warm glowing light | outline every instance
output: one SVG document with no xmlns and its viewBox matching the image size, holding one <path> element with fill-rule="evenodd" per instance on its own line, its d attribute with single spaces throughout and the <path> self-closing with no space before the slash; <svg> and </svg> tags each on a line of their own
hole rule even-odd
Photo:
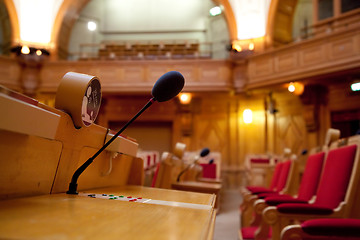
<svg viewBox="0 0 360 240">
<path fill-rule="evenodd" d="M 249 43 L 249 50 L 252 50 L 250 51 L 254 50 L 254 43 L 250 42 L 252 43 Z"/>
<path fill-rule="evenodd" d="M 288 91 L 292 93 L 293 92 L 295 91 L 295 87 L 293 83 L 291 82 L 288 87 Z"/>
<path fill-rule="evenodd" d="M 360 91 L 360 82 L 355 83 L 351 84 L 351 90 L 354 91 Z"/>
<path fill-rule="evenodd" d="M 192 97 L 190 93 L 180 93 L 179 96 L 180 102 L 183 104 L 188 104 L 192 101 L 191 100 Z"/>
<path fill-rule="evenodd" d="M 233 46 L 233 50 L 234 49 L 239 52 L 242 51 L 242 47 L 238 44 L 234 44 Z"/>
<path fill-rule="evenodd" d="M 97 24 L 95 22 L 91 21 L 89 21 L 87 27 L 88 25 L 88 30 L 91 31 L 95 31 L 97 27 Z"/>
<path fill-rule="evenodd" d="M 291 82 L 286 86 L 288 90 L 288 91 L 296 95 L 301 95 L 304 91 L 304 84 L 300 82 Z"/>
<path fill-rule="evenodd" d="M 29 54 L 30 52 L 30 50 L 28 46 L 24 45 L 23 47 L 22 45 L 21 52 L 23 54 Z"/>
<path fill-rule="evenodd" d="M 209 11 L 211 16 L 215 16 L 220 15 L 222 11 L 220 7 L 218 6 L 216 6 L 212 8 L 211 7 L 210 11 Z"/>
<path fill-rule="evenodd" d="M 42 55 L 42 51 L 41 50 L 37 50 L 36 53 L 37 56 L 41 56 Z"/>
<path fill-rule="evenodd" d="M 252 111 L 249 109 L 245 109 L 243 112 L 243 119 L 244 123 L 248 124 L 251 123 L 252 123 Z"/>
<path fill-rule="evenodd" d="M 63 0 L 18 0 L 14 2 L 16 8 L 19 20 L 20 34 L 21 42 L 31 43 L 35 43 L 47 46 L 50 44 L 53 23 L 57 12 L 63 1 Z"/>
<path fill-rule="evenodd" d="M 271 1 L 265 0 L 250 1 L 248 0 L 228 0 L 234 10 L 234 13 L 237 25 L 237 29 L 238 39 L 251 39 L 265 36 L 268 12 Z"/>
</svg>

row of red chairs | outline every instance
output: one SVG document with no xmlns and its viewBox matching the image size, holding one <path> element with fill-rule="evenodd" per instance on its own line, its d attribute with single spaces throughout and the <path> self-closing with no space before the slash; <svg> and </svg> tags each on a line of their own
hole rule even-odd
<svg viewBox="0 0 360 240">
<path fill-rule="evenodd" d="M 308 157 L 298 191 L 296 196 L 284 194 L 284 186 L 290 177 L 295 161 L 288 160 L 277 164 L 275 168 L 270 188 L 254 187 L 246 187 L 247 193 L 244 197 L 244 201 L 240 208 L 242 216 L 242 223 L 240 233 L 240 237 L 244 239 L 325 239 L 333 239 L 360 239 L 360 214 L 357 200 L 359 193 L 356 186 L 360 178 L 359 153 L 360 135 L 348 138 L 345 146 L 336 146 L 339 142 L 334 143 L 330 149 L 322 152 L 312 154 Z M 249 212 L 254 215 L 251 221 L 246 221 L 246 216 L 249 216 Z"/>
</svg>

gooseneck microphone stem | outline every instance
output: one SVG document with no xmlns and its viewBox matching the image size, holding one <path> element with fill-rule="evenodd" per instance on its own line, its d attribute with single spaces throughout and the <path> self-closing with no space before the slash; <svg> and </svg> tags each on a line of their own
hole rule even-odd
<svg viewBox="0 0 360 240">
<path fill-rule="evenodd" d="M 187 171 L 191 168 L 190 167 L 194 166 L 195 164 L 194 163 L 189 165 L 185 168 L 185 169 L 180 172 L 177 178 L 177 182 L 181 181 L 180 180 L 180 177 Z"/>
<path fill-rule="evenodd" d="M 138 113 L 121 128 L 112 138 L 108 141 L 91 157 L 82 165 L 75 171 L 72 177 L 72 179 L 69 185 L 69 190 L 65 193 L 70 194 L 78 194 L 77 189 L 77 181 L 82 172 L 93 162 L 95 158 L 109 146 L 126 128 L 136 119 L 149 107 L 150 107 L 152 103 L 156 101 L 156 100 L 153 96 L 148 102 Z"/>
</svg>

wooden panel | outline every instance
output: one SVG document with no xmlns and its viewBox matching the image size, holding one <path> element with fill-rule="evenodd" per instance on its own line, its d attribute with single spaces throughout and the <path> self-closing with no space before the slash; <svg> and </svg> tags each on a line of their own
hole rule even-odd
<svg viewBox="0 0 360 240">
<path fill-rule="evenodd" d="M 8 87 L 12 89 L 19 90 L 21 89 L 20 82 L 19 82 L 21 70 L 20 72 L 20 66 L 14 59 L 2 56 L 0 56 L 0 84 Z"/>
<path fill-rule="evenodd" d="M 308 46 L 303 49 L 298 53 L 300 61 L 300 66 L 304 66 L 303 67 L 307 66 L 311 66 L 313 67 L 320 63 L 322 63 L 325 59 L 326 55 L 323 53 L 326 53 L 325 46 L 321 45 L 317 45 L 315 46 Z"/>
<path fill-rule="evenodd" d="M 360 52 L 359 45 L 360 31 L 348 29 L 341 32 L 337 32 L 309 40 L 292 44 L 287 46 L 249 57 L 248 71 L 249 71 L 247 86 L 249 89 L 292 81 L 297 81 L 311 78 L 342 71 L 353 71 L 360 67 Z M 283 57 L 292 55 L 294 63 L 296 67 L 289 62 L 289 58 Z M 278 65 L 273 69 L 271 64 L 274 60 Z M 283 59 L 279 58 L 281 55 Z"/>
<path fill-rule="evenodd" d="M 0 199 L 35 195 L 46 194 L 50 193 L 56 171 L 61 154 L 62 146 L 61 142 L 23 134 L 2 130 L 0 130 Z"/>
<path fill-rule="evenodd" d="M 358 51 L 356 51 L 356 38 L 354 37 L 347 37 L 347 38 L 336 40 L 330 43 L 330 50 L 331 50 L 329 54 L 331 59 L 337 59 L 349 57 L 358 55 Z"/>
<path fill-rule="evenodd" d="M 114 153 L 110 152 L 103 153 L 86 169 L 78 180 L 79 190 L 90 189 L 102 187 L 107 186 L 116 186 L 127 185 L 128 180 L 133 158 L 134 157 L 120 154 L 114 158 Z M 80 153 L 80 158 L 78 162 L 78 168 L 90 157 L 99 149 L 92 149 L 87 147 L 83 147 Z"/>
<path fill-rule="evenodd" d="M 55 138 L 63 143 L 63 148 L 59 165 L 59 170 L 56 176 L 52 192 L 57 193 L 67 191 L 68 185 L 74 172 L 81 163 L 91 156 L 91 153 L 94 153 L 103 146 L 107 130 L 104 128 L 93 124 L 88 127 L 76 130 L 73 126 L 71 118 L 67 114 L 62 113 L 59 129 Z M 124 156 L 120 156 L 113 160 L 113 166 L 115 170 L 108 176 L 104 176 L 104 172 L 106 173 L 109 168 L 106 167 L 109 162 L 110 152 L 101 154 L 94 160 L 93 165 L 88 168 L 94 169 L 84 173 L 85 177 L 81 176 L 78 181 L 86 187 L 92 185 L 86 181 L 89 181 L 97 186 L 122 185 L 127 184 L 127 179 L 123 179 L 123 174 L 126 176 L 131 165 L 131 159 Z M 124 154 L 137 152 L 138 144 L 128 139 L 121 137 L 119 137 L 121 149 L 118 150 Z M 87 174 L 94 176 L 97 179 L 86 178 Z M 125 168 L 118 172 L 122 165 Z M 123 160 L 119 162 L 115 162 L 119 159 Z M 83 189 L 83 188 L 79 183 L 79 188 Z M 129 160 L 129 164 L 125 162 Z"/>
<path fill-rule="evenodd" d="M 296 54 L 292 53 L 281 53 L 283 54 L 278 54 L 278 56 L 274 59 L 275 61 L 275 70 L 279 72 L 280 72 L 293 69 L 297 67 L 298 65 L 298 60 Z"/>
<path fill-rule="evenodd" d="M 250 77 L 255 76 L 253 77 L 266 76 L 274 72 L 273 65 L 273 59 L 271 58 L 266 57 L 253 61 L 255 62 L 251 62 L 251 65 L 249 65 L 250 70 L 249 73 Z"/>
<path fill-rule="evenodd" d="M 184 88 L 188 91 L 207 91 L 211 90 L 220 91 L 228 91 L 231 87 L 231 64 L 223 60 L 204 60 L 150 61 L 140 60 L 138 61 L 111 61 L 71 62 L 73 63 L 59 61 L 47 62 L 43 67 L 41 71 L 41 84 L 39 88 L 39 92 L 55 92 L 62 77 L 66 72 L 73 71 L 98 76 L 101 82 L 103 92 L 150 92 L 153 85 L 159 77 L 168 71 L 175 70 L 180 72 L 184 75 L 186 83 Z"/>
</svg>

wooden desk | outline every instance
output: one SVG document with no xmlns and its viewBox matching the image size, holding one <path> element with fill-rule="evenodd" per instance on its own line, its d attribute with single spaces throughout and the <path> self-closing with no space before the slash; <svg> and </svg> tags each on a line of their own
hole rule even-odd
<svg viewBox="0 0 360 240">
<path fill-rule="evenodd" d="M 218 178 L 204 178 L 202 177 L 197 179 L 198 182 L 213 183 L 222 184 L 222 179 Z"/>
<path fill-rule="evenodd" d="M 148 188 L 137 186 L 124 186 L 118 188 L 114 187 L 87 191 L 86 192 L 122 195 L 142 196 L 143 198 L 158 197 L 165 203 L 159 204 L 144 203 L 93 198 L 80 195 L 54 194 L 32 197 L 5 200 L 0 202 L 0 239 L 7 239 L 124 239 L 212 239 L 215 217 L 213 208 L 214 196 L 200 193 L 186 193 L 172 190 Z M 194 207 L 189 207 L 190 203 Z"/>
<path fill-rule="evenodd" d="M 215 208 L 219 210 L 220 204 L 220 192 L 222 185 L 217 183 L 211 183 L 192 181 L 183 181 L 175 183 L 172 184 L 172 188 L 178 190 L 195 192 L 200 193 L 216 194 Z"/>
<path fill-rule="evenodd" d="M 78 179 L 80 195 L 68 195 L 64 193 L 67 189 L 73 173 L 104 144 L 104 140 L 111 135 L 106 128 L 94 124 L 90 126 L 76 129 L 70 116 L 62 111 L 54 109 L 23 96 L 26 101 L 20 100 L 6 90 L 6 94 L 0 91 L 0 107 L 5 115 L 0 124 L 0 204 L 0 239 L 157 239 L 212 239 L 215 219 L 214 208 L 216 196 L 202 193 L 186 193 L 181 191 L 140 187 L 143 182 L 143 160 L 136 157 L 138 144 L 131 139 L 120 136 L 102 152 Z M 117 199 L 109 200 L 110 194 L 117 195 Z M 23 118 L 30 123 L 23 125 Z"/>
</svg>

